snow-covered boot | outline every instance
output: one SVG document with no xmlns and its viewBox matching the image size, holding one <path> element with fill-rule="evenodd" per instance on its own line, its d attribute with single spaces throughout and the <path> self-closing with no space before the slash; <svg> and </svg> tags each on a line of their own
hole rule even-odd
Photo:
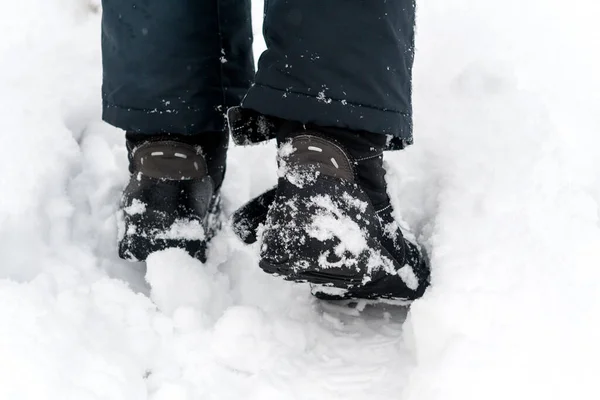
<svg viewBox="0 0 600 400">
<path fill-rule="evenodd" d="M 315 294 L 322 298 L 378 298 L 412 300 L 422 295 L 429 281 L 429 268 L 418 246 L 404 237 L 399 224 L 395 219 L 386 189 L 383 153 L 386 136 L 329 128 L 304 128 L 291 124 L 283 128 L 278 138 L 279 149 L 278 160 L 280 177 L 277 187 L 247 204 L 234 215 L 234 227 L 239 236 L 248 243 L 256 240 L 256 232 L 260 232 L 260 267 L 266 272 L 282 276 L 288 280 L 312 283 Z"/>
<path fill-rule="evenodd" d="M 207 134 L 196 137 L 187 137 L 175 135 L 155 136 L 127 133 L 127 144 L 129 155 L 131 178 L 123 193 L 120 212 L 119 253 L 121 258 L 134 261 L 143 261 L 152 253 L 166 248 L 177 247 L 184 249 L 191 255 L 204 262 L 206 258 L 206 245 L 220 227 L 219 213 L 220 209 L 219 190 L 224 176 L 227 145 L 228 137 L 223 134 Z"/>
</svg>

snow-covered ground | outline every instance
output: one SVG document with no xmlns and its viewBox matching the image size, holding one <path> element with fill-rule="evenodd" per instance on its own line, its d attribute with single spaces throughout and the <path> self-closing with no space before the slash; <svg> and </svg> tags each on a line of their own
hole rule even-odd
<svg viewBox="0 0 600 400">
<path fill-rule="evenodd" d="M 175 250 L 153 255 L 146 266 L 121 262 L 116 255 L 116 206 L 127 175 L 123 133 L 100 122 L 99 13 L 93 0 L 7 0 L 0 2 L 0 129 L 3 146 L 0 168 L 0 399 L 152 399 L 156 400 L 211 399 L 598 399 L 600 364 L 600 66 L 598 18 L 600 7 L 595 0 L 429 0 L 420 2 L 414 88 L 416 144 L 407 151 L 387 154 L 393 201 L 432 253 L 433 283 L 425 297 L 414 304 L 407 316 L 403 309 L 367 310 L 359 317 L 346 316 L 315 301 L 304 286 L 282 282 L 259 271 L 254 249 L 243 247 L 226 228 L 215 240 L 206 266 Z M 228 177 L 224 190 L 226 213 L 276 182 L 275 151 L 272 144 L 230 151 Z M 255 2 L 258 33 L 261 3 Z"/>
</svg>

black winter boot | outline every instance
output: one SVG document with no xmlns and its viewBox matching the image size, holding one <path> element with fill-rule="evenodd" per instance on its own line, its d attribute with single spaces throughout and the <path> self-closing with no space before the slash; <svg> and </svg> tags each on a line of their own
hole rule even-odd
<svg viewBox="0 0 600 400">
<path fill-rule="evenodd" d="M 127 133 L 127 146 L 129 155 L 131 178 L 123 193 L 120 212 L 119 247 L 119 254 L 121 258 L 134 261 L 144 261 L 151 253 L 172 247 L 178 247 L 184 249 L 192 256 L 204 262 L 206 258 L 206 245 L 220 227 L 219 213 L 220 209 L 219 190 L 225 173 L 225 161 L 228 139 L 227 135 L 221 133 L 207 134 L 191 137 L 175 135 L 151 135 Z"/>
<path fill-rule="evenodd" d="M 369 133 L 318 127 L 300 127 L 295 124 L 287 124 L 278 135 L 279 150 L 278 159 L 280 178 L 276 188 L 260 196 L 243 207 L 234 216 L 234 230 L 247 244 L 255 241 L 260 231 L 260 267 L 266 272 L 282 276 L 288 280 L 313 283 L 313 292 L 319 297 L 329 299 L 352 298 L 412 300 L 422 296 L 429 280 L 429 268 L 417 245 L 405 239 L 395 218 L 386 190 L 383 154 L 386 137 Z"/>
</svg>

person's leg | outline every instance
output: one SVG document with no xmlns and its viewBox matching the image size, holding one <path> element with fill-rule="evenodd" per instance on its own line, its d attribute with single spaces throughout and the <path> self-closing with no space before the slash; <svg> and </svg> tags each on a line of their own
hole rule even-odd
<svg viewBox="0 0 600 400">
<path fill-rule="evenodd" d="M 254 73 L 250 8 L 249 0 L 195 0 L 181 1 L 147 0 L 142 2 L 129 0 L 103 0 L 102 42 L 104 75 L 102 95 L 103 99 L 103 117 L 106 122 L 125 130 L 132 177 L 123 194 L 119 254 L 125 259 L 144 260 L 149 253 L 168 247 L 181 247 L 203 260 L 205 245 L 216 229 L 215 217 L 219 209 L 219 190 L 224 176 L 228 138 L 224 115 L 226 108 L 238 104 L 251 83 Z"/>
<path fill-rule="evenodd" d="M 261 55 L 255 83 L 243 101 L 241 109 L 232 110 L 230 117 L 234 125 L 247 125 L 255 113 L 300 122 L 392 135 L 399 146 L 412 142 L 411 78 L 414 53 L 415 0 L 329 0 L 266 0 L 264 34 L 268 49 Z M 261 140 L 273 136 L 274 132 L 260 136 L 247 130 L 240 132 L 238 142 Z"/>
<path fill-rule="evenodd" d="M 414 53 L 415 0 L 267 0 L 265 34 L 268 50 L 261 56 L 255 83 L 238 108 L 231 109 L 228 114 L 234 139 L 239 144 L 276 137 L 280 149 L 278 160 L 281 173 L 277 189 L 249 203 L 234 216 L 235 231 L 248 243 L 256 240 L 257 225 L 262 224 L 260 265 L 263 270 L 296 281 L 307 281 L 317 285 L 320 297 L 382 297 L 409 300 L 422 296 L 429 278 L 429 269 L 416 244 L 405 239 L 394 217 L 386 187 L 382 153 L 394 141 L 397 148 L 412 142 L 411 76 Z"/>
<path fill-rule="evenodd" d="M 227 107 L 238 105 L 252 82 L 254 74 L 251 21 L 249 0 L 198 0 L 176 1 L 152 0 L 143 1 L 123 0 L 103 0 L 102 39 L 103 63 L 103 117 L 105 121 L 126 131 L 147 134 L 157 133 L 195 135 L 207 132 L 222 132 L 224 127 L 223 115 Z"/>
</svg>

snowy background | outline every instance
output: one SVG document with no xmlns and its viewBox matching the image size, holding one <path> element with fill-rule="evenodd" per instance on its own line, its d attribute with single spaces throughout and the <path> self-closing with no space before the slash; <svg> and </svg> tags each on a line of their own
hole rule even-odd
<svg viewBox="0 0 600 400">
<path fill-rule="evenodd" d="M 280 281 L 259 271 L 254 249 L 242 247 L 227 228 L 214 240 L 208 264 L 204 266 L 175 250 L 154 255 L 145 265 L 125 263 L 117 259 L 115 212 L 127 175 L 123 133 L 100 122 L 100 91 L 99 12 L 97 2 L 85 0 L 1 0 L 0 5 L 0 131 L 3 149 L 0 165 L 0 399 L 157 399 L 348 399 L 599 399 L 600 361 L 600 55 L 599 4 L 594 0 L 429 0 L 420 2 L 414 88 L 416 145 L 405 151 L 386 155 L 393 201 L 432 253 L 433 287 L 406 313 L 399 309 L 352 318 L 316 303 L 306 287 Z M 227 213 L 276 182 L 273 144 L 231 151 L 224 193 Z M 256 0 L 255 32 L 260 33 L 261 3 Z M 257 52 L 265 47 L 257 37 Z"/>
</svg>

